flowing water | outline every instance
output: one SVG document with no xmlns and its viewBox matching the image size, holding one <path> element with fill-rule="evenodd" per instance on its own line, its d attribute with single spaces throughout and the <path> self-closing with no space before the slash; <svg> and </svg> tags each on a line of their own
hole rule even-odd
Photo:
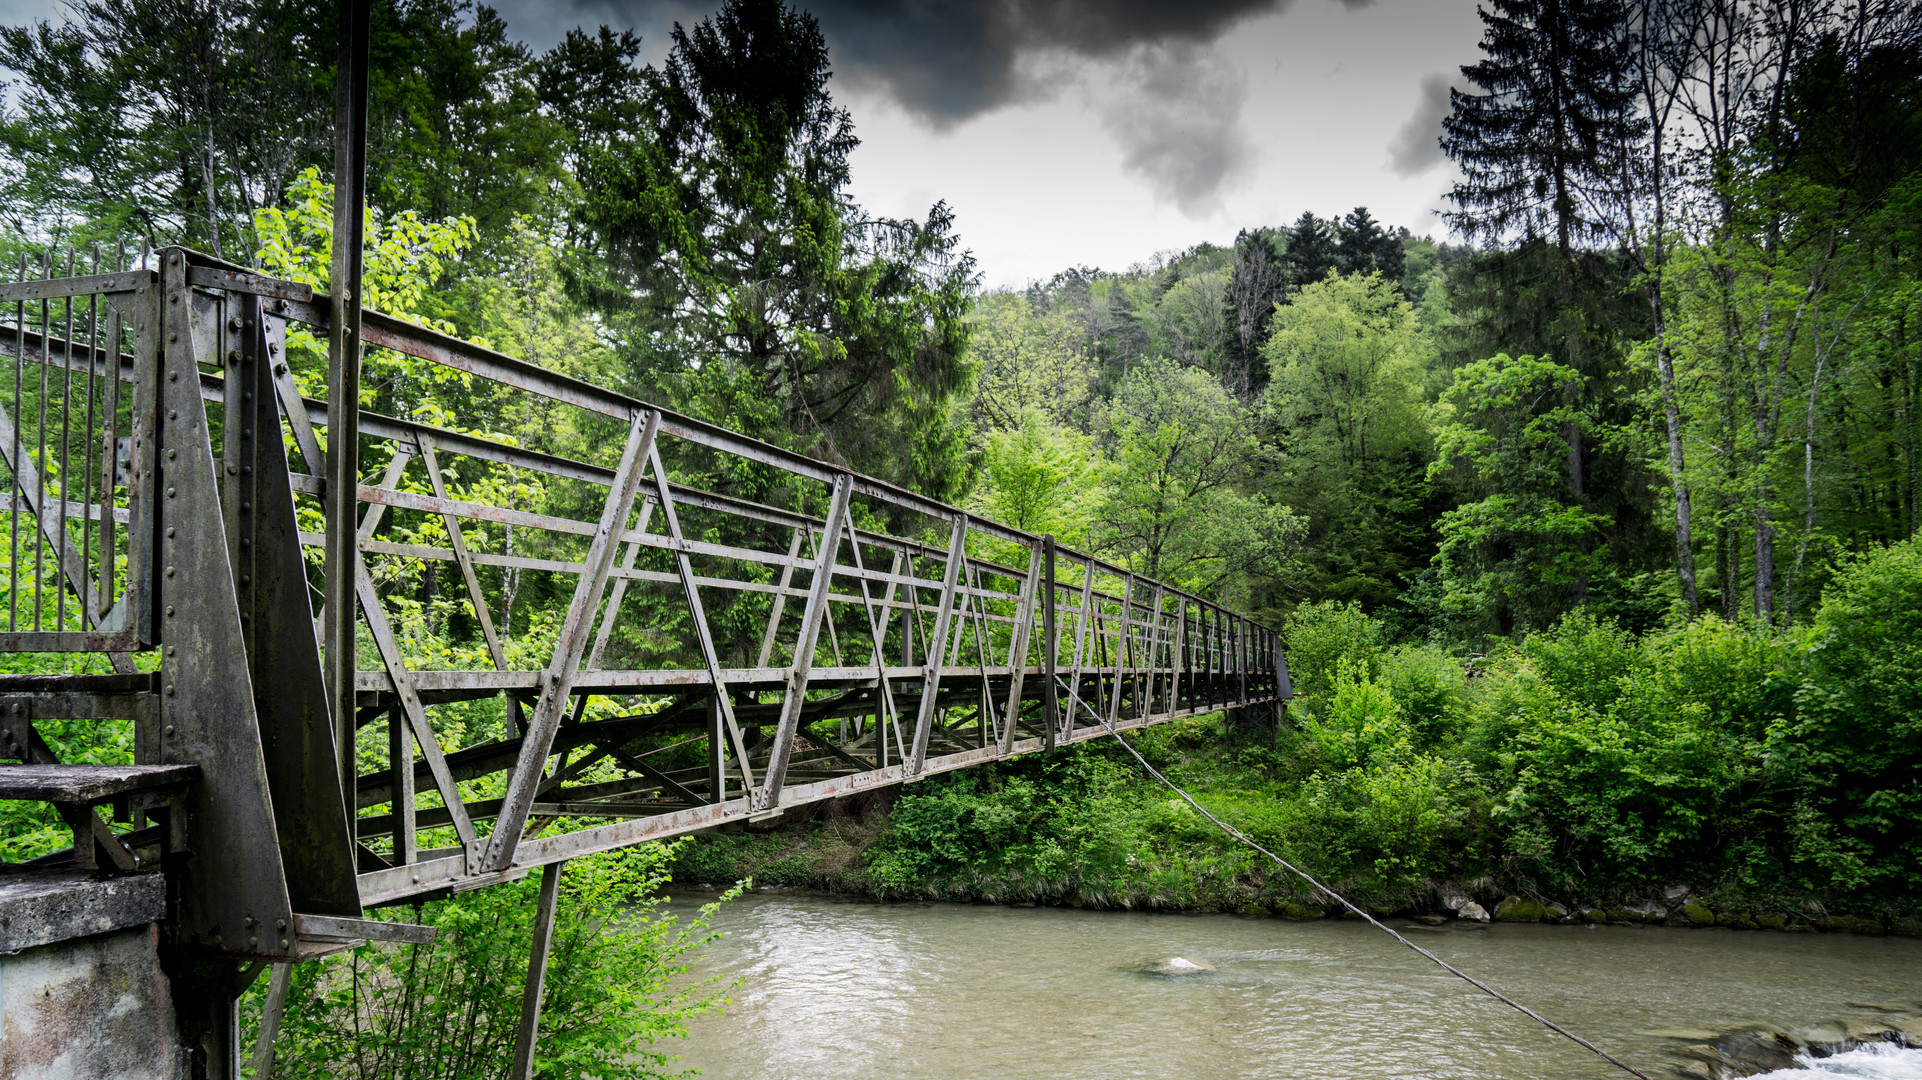
<svg viewBox="0 0 1922 1080">
<path fill-rule="evenodd" d="M 756 894 L 727 906 L 716 920 L 725 937 L 702 954 L 697 972 L 742 981 L 722 1015 L 696 1018 L 680 1062 L 721 1080 L 878 1080 L 1214 1078 L 1553 1080 L 1627 1075 L 1483 995 L 1362 923 L 940 904 L 879 904 L 791 894 Z M 1673 1076 L 1672 1040 L 1646 1031 L 1768 1022 L 1790 1030 L 1827 1021 L 1882 1015 L 1850 1002 L 1896 1003 L 1922 1010 L 1922 940 L 1644 928 L 1499 925 L 1474 929 L 1416 927 L 1402 931 L 1421 945 L 1656 1076 Z M 1819 1061 L 1820 1072 L 1782 1073 L 1922 1080 L 1922 1051 L 1862 1052 Z M 1215 970 L 1169 978 L 1146 970 L 1176 955 Z"/>
</svg>

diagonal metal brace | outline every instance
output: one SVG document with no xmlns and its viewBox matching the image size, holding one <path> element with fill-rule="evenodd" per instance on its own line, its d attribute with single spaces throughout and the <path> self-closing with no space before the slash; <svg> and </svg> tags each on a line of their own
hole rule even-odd
<svg viewBox="0 0 1922 1080">
<path fill-rule="evenodd" d="M 651 409 L 634 413 L 624 452 L 590 547 L 538 699 L 482 864 L 497 872 L 510 866 L 535 798 L 543 769 L 578 672 L 619 545 L 640 488 L 644 468 L 651 457 L 660 423 L 660 411 Z"/>
</svg>

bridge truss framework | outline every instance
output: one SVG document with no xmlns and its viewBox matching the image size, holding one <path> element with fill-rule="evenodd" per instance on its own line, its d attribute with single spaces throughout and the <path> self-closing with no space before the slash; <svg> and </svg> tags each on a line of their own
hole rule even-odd
<svg viewBox="0 0 1922 1080">
<path fill-rule="evenodd" d="M 545 867 L 542 919 L 551 921 L 557 866 L 577 856 L 777 815 L 791 808 L 1200 713 L 1281 704 L 1289 687 L 1276 634 L 1212 602 L 1092 556 L 881 482 L 371 310 L 358 313 L 360 342 L 424 361 L 483 396 L 532 402 L 560 428 L 585 433 L 576 457 L 524 448 L 505 440 L 356 409 L 349 453 L 328 460 L 330 405 L 300 392 L 302 342 L 326 337 L 343 306 L 324 295 L 177 247 L 127 267 L 119 256 L 57 277 L 50 261 L 0 288 L 0 350 L 14 377 L 0 392 L 0 454 L 13 478 L 1 546 L 9 571 L 0 652 L 106 654 L 113 674 L 0 674 L 0 763 L 0 798 L 47 798 L 74 829 L 75 847 L 41 862 L 122 872 L 164 869 L 182 1036 L 199 1040 L 208 1077 L 234 1069 L 233 1001 L 254 965 L 298 963 L 366 939 L 425 941 L 426 930 L 366 917 L 368 910 L 479 888 Z M 58 719 L 131 727 L 135 765 L 102 769 L 57 762 L 34 722 Z M 467 657 L 430 648 L 416 584 L 428 566 L 459 595 L 479 643 Z M 556 621 L 515 637 L 499 625 L 495 597 L 518 588 L 568 598 Z M 750 476 L 785 507 L 700 489 L 676 477 Z M 359 373 L 334 364 L 329 399 L 359 402 Z M 522 1050 L 530 1054 L 544 950 L 536 950 Z M 354 478 L 350 499 L 329 478 Z"/>
</svg>

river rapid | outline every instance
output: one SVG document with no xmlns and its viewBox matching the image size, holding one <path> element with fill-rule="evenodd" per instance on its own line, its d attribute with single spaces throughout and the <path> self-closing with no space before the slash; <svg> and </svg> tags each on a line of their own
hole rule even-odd
<svg viewBox="0 0 1922 1080">
<path fill-rule="evenodd" d="M 880 1080 L 1193 1078 L 1460 1078 L 1464 1080 L 1555 1080 L 1626 1075 L 1447 974 L 1361 923 L 942 904 L 880 903 L 762 892 L 725 906 L 715 925 L 725 936 L 699 956 L 696 975 L 741 981 L 721 1015 L 696 1018 L 686 1044 L 663 1047 L 712 1078 Z M 1658 1077 L 1677 1076 L 1668 1029 L 1722 1029 L 1759 1020 L 1793 1031 L 1831 1020 L 1882 1016 L 1858 1003 L 1896 1004 L 1922 1011 L 1922 940 L 1683 929 L 1511 925 L 1431 928 L 1393 920 L 1410 939 Z M 1871 1049 L 1781 1076 L 1831 1075 L 1922 1080 L 1922 1051 Z M 1170 977 L 1149 970 L 1177 955 L 1214 971 Z M 690 914 L 697 891 L 672 905 Z"/>
</svg>

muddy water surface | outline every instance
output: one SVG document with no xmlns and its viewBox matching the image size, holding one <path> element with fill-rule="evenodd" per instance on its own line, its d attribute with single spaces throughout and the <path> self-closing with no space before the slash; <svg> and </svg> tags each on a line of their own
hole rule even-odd
<svg viewBox="0 0 1922 1080">
<path fill-rule="evenodd" d="M 789 894 L 760 894 L 731 904 L 717 923 L 727 936 L 702 955 L 700 971 L 744 979 L 723 1015 L 696 1019 L 681 1062 L 713 1078 L 891 1080 L 982 1077 L 1063 1080 L 1282 1078 L 1525 1080 L 1625 1076 L 1359 923 L 934 904 L 877 904 Z M 1411 939 L 1657 1076 L 1674 1076 L 1659 1029 L 1724 1027 L 1760 1020 L 1789 1029 L 1875 1013 L 1850 1002 L 1907 1003 L 1922 1008 L 1922 940 L 1679 929 L 1499 925 L 1475 929 L 1406 927 Z M 1905 1051 L 1903 1058 L 1858 1063 L 1871 1070 L 1837 1075 L 1922 1078 L 1922 1052 Z M 1178 955 L 1214 971 L 1168 978 L 1144 970 Z"/>
</svg>

